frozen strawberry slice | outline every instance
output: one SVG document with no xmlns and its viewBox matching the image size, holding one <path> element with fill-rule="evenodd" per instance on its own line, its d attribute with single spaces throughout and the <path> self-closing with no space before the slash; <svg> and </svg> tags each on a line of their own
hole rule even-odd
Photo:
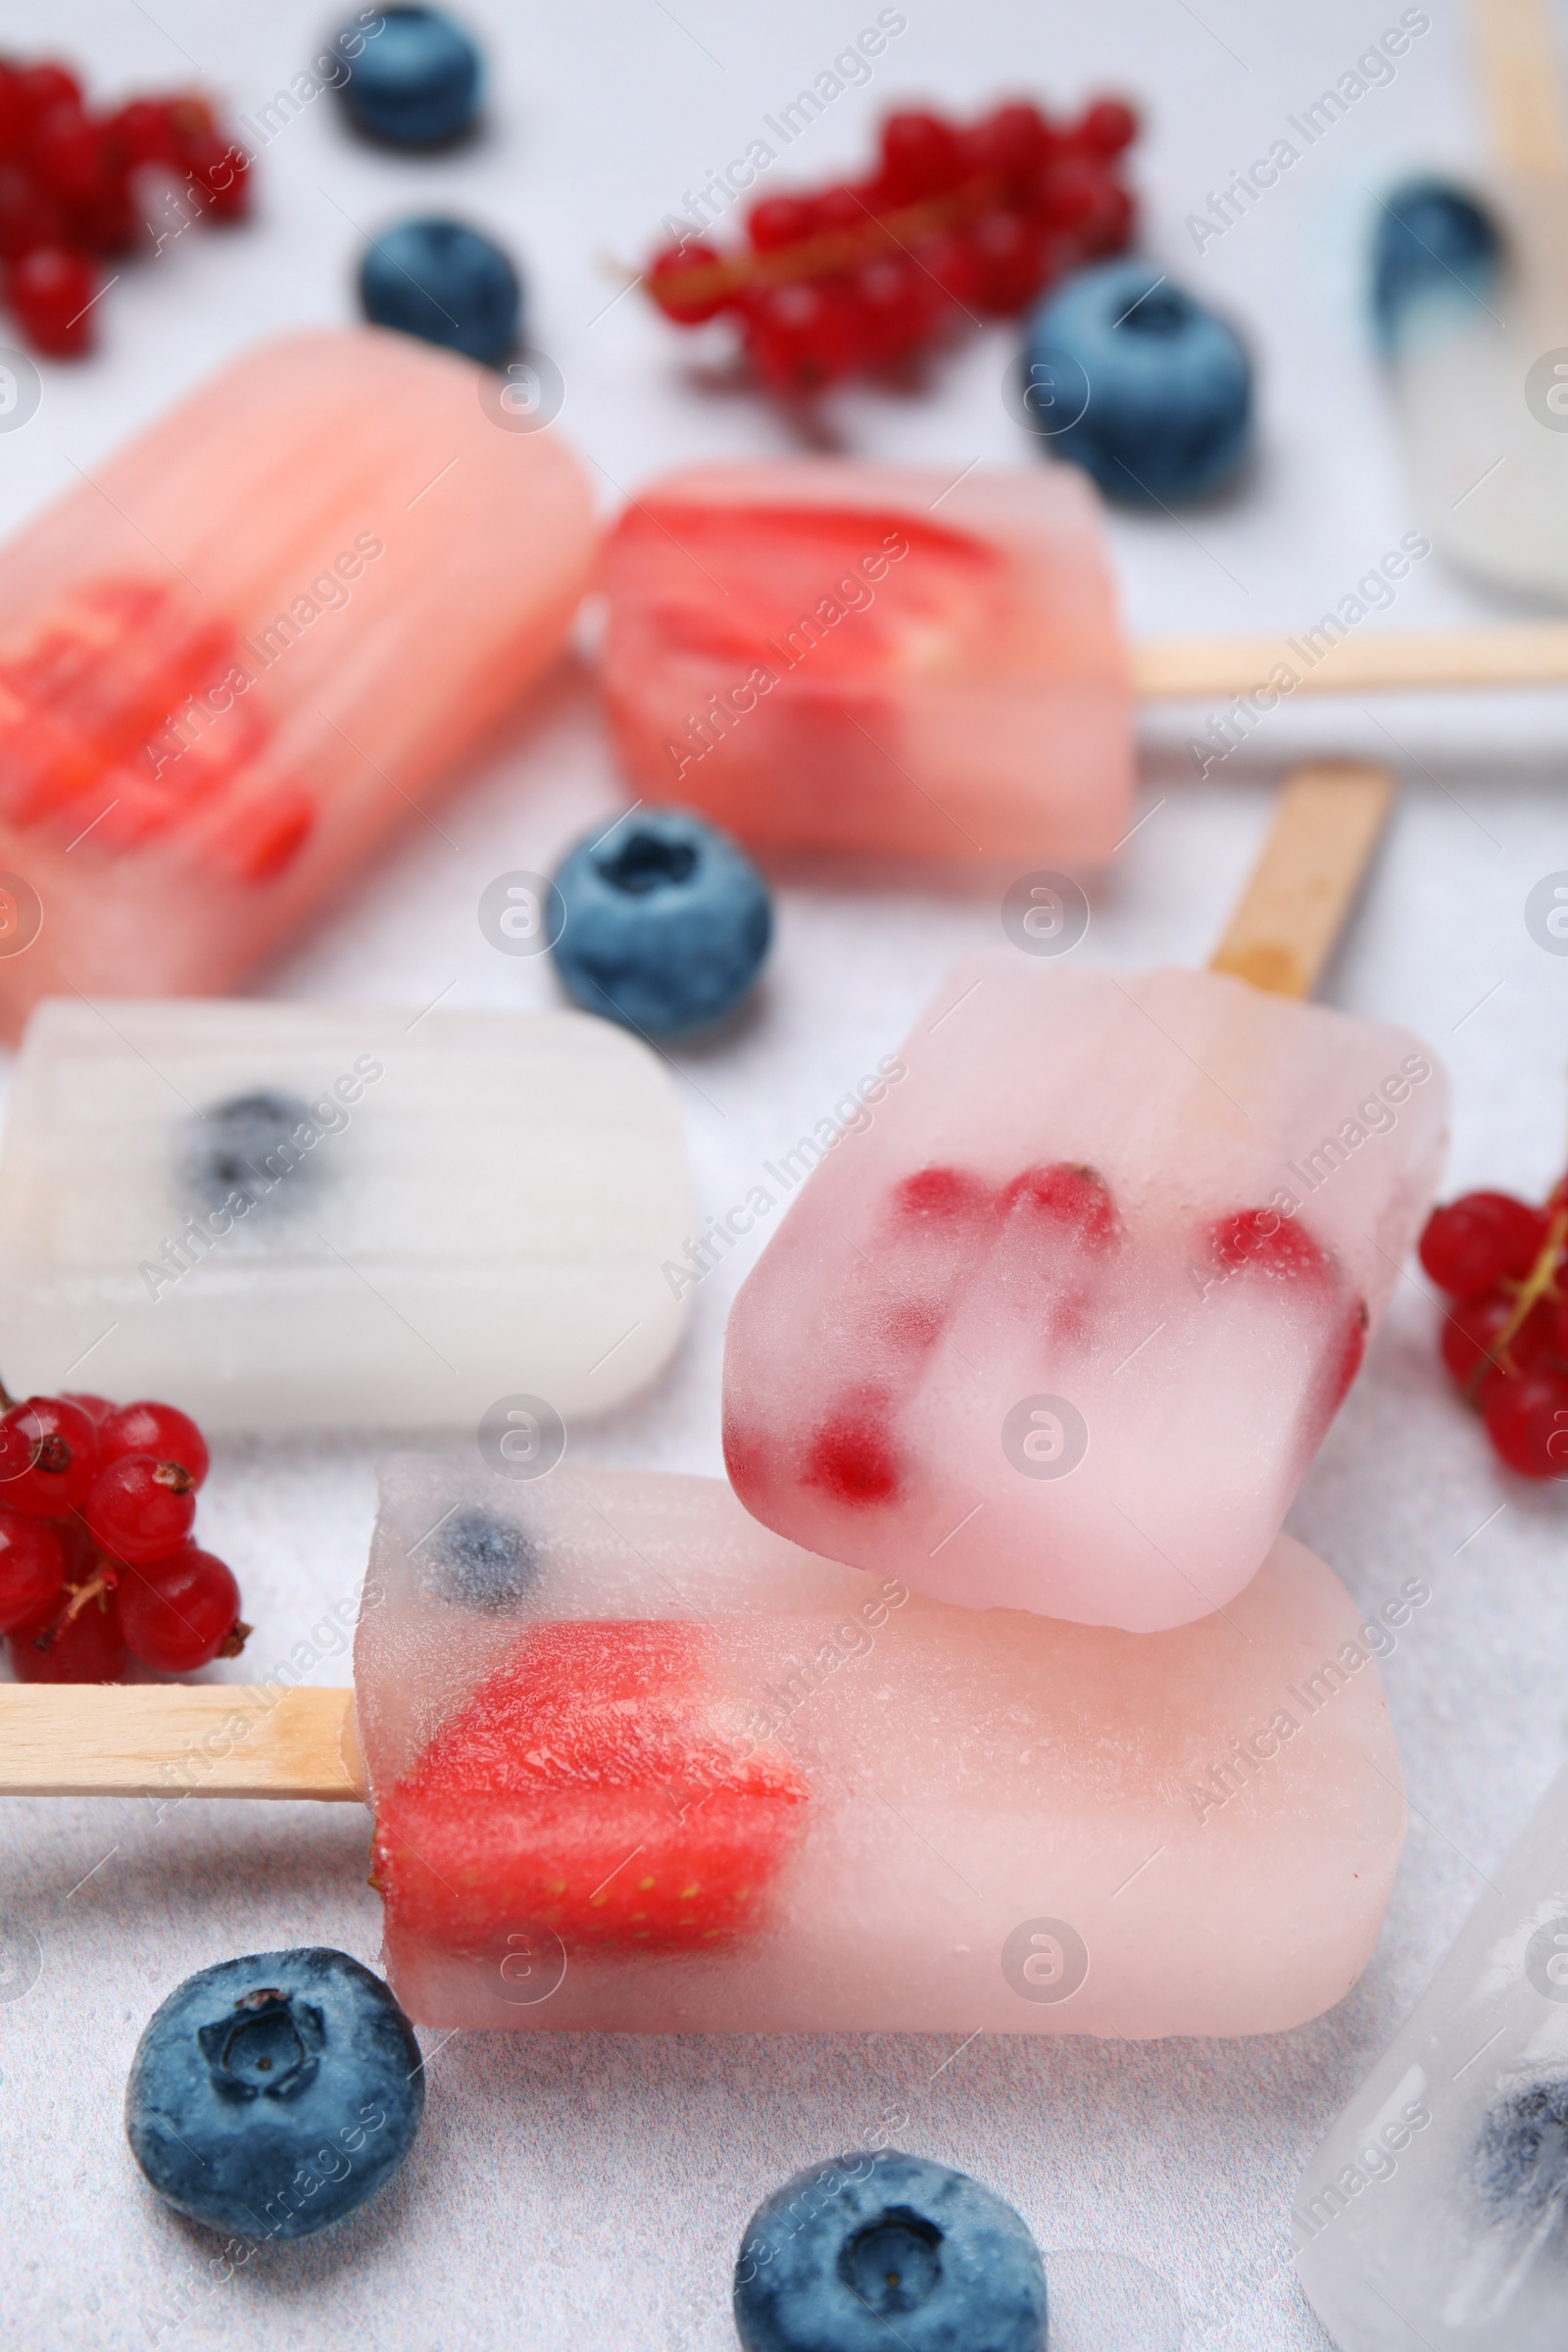
<svg viewBox="0 0 1568 2352">
<path fill-rule="evenodd" d="M 745 1931 L 803 1828 L 807 1784 L 779 1752 L 756 1747 L 725 1697 L 710 1638 L 701 1626 L 679 1622 L 589 1621 L 538 1624 L 434 1738 L 413 1771 L 394 1786 L 377 1807 L 374 1879 L 397 1930 L 451 1946 L 476 1949 L 521 1926 L 554 1930 L 569 1952 L 698 1949 Z"/>
</svg>

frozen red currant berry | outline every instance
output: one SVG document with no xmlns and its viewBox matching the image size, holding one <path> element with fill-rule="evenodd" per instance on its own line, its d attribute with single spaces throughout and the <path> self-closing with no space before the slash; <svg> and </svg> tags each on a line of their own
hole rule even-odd
<svg viewBox="0 0 1568 2352">
<path fill-rule="evenodd" d="M 1505 1279 L 1519 1280 L 1529 1273 L 1545 1242 L 1547 1221 L 1544 1212 L 1509 1195 L 1484 1191 L 1468 1194 L 1433 1212 L 1420 1238 L 1419 1256 L 1424 1269 L 1437 1286 L 1453 1297 L 1472 1299 Z"/>
<path fill-rule="evenodd" d="M 224 1562 L 191 1544 L 165 1559 L 125 1571 L 117 1594 L 121 1625 L 131 1652 L 147 1665 L 166 1673 L 190 1673 L 220 1655 L 239 1655 L 248 1630 L 239 1619 L 240 1597 L 237 1583 Z"/>
<path fill-rule="evenodd" d="M 0 1506 L 0 1631 L 7 1632 L 49 1607 L 61 1593 L 66 1574 L 65 1556 L 58 1535 L 42 1520 Z"/>
<path fill-rule="evenodd" d="M 198 1490 L 208 1474 L 209 1450 L 195 1423 L 177 1407 L 154 1401 L 137 1401 L 109 1410 L 99 1429 L 99 1458 L 101 1466 L 131 1453 L 150 1454 L 159 1460 L 177 1464 L 188 1472 Z"/>
<path fill-rule="evenodd" d="M 115 1557 L 133 1566 L 163 1559 L 184 1543 L 194 1518 L 194 1479 L 190 1471 L 176 1462 L 160 1460 L 149 1454 L 127 1454 L 100 1469 L 87 1493 L 83 1513 L 94 1540 Z"/>
<path fill-rule="evenodd" d="M 900 1180 L 892 1191 L 891 1203 L 895 1215 L 902 1221 L 939 1226 L 954 1223 L 969 1223 L 993 1210 L 994 1197 L 991 1186 L 974 1171 L 946 1165 L 929 1165 Z"/>
<path fill-rule="evenodd" d="M 1209 1233 L 1213 1256 L 1227 1274 L 1250 1269 L 1277 1280 L 1299 1282 L 1320 1279 L 1329 1264 L 1322 1248 L 1296 1217 L 1271 1207 L 1246 1209 L 1217 1221 Z"/>
<path fill-rule="evenodd" d="M 1031 1168 L 1008 1184 L 1002 1197 L 1003 1212 L 1026 1217 L 1031 1226 L 1054 1228 L 1097 1253 L 1107 1250 L 1119 1236 L 1120 1224 L 1110 1190 L 1097 1169 L 1081 1164 L 1063 1162 Z"/>
<path fill-rule="evenodd" d="M 898 1466 L 885 1424 L 886 1400 L 877 1395 L 846 1399 L 826 1420 L 812 1440 L 805 1472 L 805 1483 L 825 1493 L 832 1500 L 853 1508 L 871 1506 L 891 1499 L 898 1488 Z"/>
<path fill-rule="evenodd" d="M 1528 1478 L 1560 1480 L 1568 1476 L 1568 1375 L 1538 1367 L 1511 1379 L 1495 1379 L 1488 1383 L 1483 1407 L 1488 1433 L 1497 1453 L 1507 1465 Z"/>
<path fill-rule="evenodd" d="M 97 1467 L 97 1432 L 83 1408 L 67 1398 L 36 1396 L 9 1409 L 0 1421 L 0 1504 L 30 1514 L 55 1518 L 81 1506 Z"/>
</svg>

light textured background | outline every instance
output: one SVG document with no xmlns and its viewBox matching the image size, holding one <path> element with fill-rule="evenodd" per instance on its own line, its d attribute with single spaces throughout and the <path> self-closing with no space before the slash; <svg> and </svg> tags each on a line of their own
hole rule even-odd
<svg viewBox="0 0 1568 2352">
<path fill-rule="evenodd" d="M 880 2132 L 976 2172 L 1018 2205 L 1046 2247 L 1095 2250 L 1059 2267 L 1064 2345 L 1291 2352 L 1325 2340 L 1283 2264 L 1287 2197 L 1317 2134 L 1411 2001 L 1563 1750 L 1568 1587 L 1561 1495 L 1507 1480 L 1435 1368 L 1433 1307 L 1409 1281 L 1291 1518 L 1370 1607 L 1414 1570 L 1436 1588 L 1384 1670 L 1413 1800 L 1409 1843 L 1378 1958 L 1333 2016 L 1273 2040 L 1127 2046 L 1075 2040 L 718 2039 L 430 2038 L 428 2124 L 397 2184 L 327 2239 L 215 2277 L 209 2238 L 164 2212 L 130 2164 L 118 2118 L 130 2048 L 154 2002 L 189 1969 L 241 1951 L 319 1938 L 375 1959 L 379 1927 L 356 1810 L 191 1804 L 160 1827 L 136 1805 L 32 1802 L 0 1813 L 0 1913 L 42 1942 L 37 1984 L 0 2010 L 0 2263 L 10 2338 L 77 2346 L 364 2344 L 427 2352 L 724 2347 L 729 2262 L 751 2206 L 787 2170 Z M 33 422 L 0 441 L 0 522 L 19 519 L 220 359 L 273 327 L 345 318 L 360 228 L 437 204 L 497 229 L 527 269 L 535 333 L 566 379 L 561 427 L 598 466 L 603 499 L 682 459 L 785 450 L 788 431 L 757 398 L 695 374 L 696 353 L 603 274 L 598 256 L 637 259 L 662 216 L 876 16 L 875 0 L 808 0 L 774 11 L 698 0 L 598 0 L 590 10 L 473 0 L 494 68 L 488 135 L 460 156 L 402 164 L 353 145 L 323 97 L 267 149 L 256 226 L 230 237 L 192 232 L 127 271 L 105 300 L 102 356 L 47 376 Z M 1116 559 L 1135 631 L 1295 627 L 1338 598 L 1414 522 L 1360 315 L 1360 257 L 1373 194 L 1406 165 L 1479 154 L 1473 79 L 1453 0 L 1432 0 L 1433 27 L 1247 219 L 1196 255 L 1183 219 L 1399 16 L 1399 0 L 905 0 L 909 28 L 795 147 L 773 181 L 854 167 L 886 105 L 922 92 L 967 108 L 1018 85 L 1069 104 L 1106 84 L 1131 89 L 1150 116 L 1137 163 L 1152 251 L 1248 322 L 1261 363 L 1262 449 L 1245 495 L 1194 517 L 1114 523 Z M 1453 1179 L 1544 1188 L 1564 1159 L 1567 966 L 1534 946 L 1521 918 L 1529 886 L 1568 861 L 1561 773 L 1565 698 L 1519 695 L 1283 712 L 1206 787 L 1195 784 L 1180 712 L 1145 719 L 1144 822 L 1098 893 L 1085 960 L 1200 958 L 1250 862 L 1277 774 L 1299 746 L 1375 749 L 1405 770 L 1403 803 L 1328 996 L 1420 1028 L 1451 1062 L 1458 1102 Z M 778 950 L 757 1013 L 719 1045 L 675 1056 L 702 1201 L 720 1211 L 898 1036 L 950 957 L 999 937 L 996 890 L 938 882 L 851 889 L 816 876 L 782 888 Z M 618 798 L 591 699 L 569 675 L 543 697 L 532 731 L 442 815 L 454 849 L 421 826 L 260 989 L 409 1005 L 548 1002 L 548 973 L 492 953 L 473 919 L 481 886 L 504 869 L 542 866 Z M 224 1446 L 203 1502 L 203 1533 L 240 1574 L 263 1670 L 358 1584 L 370 1524 L 372 1445 Z M 297 0 L 67 0 L 47 11 L 0 10 L 6 48 L 49 42 L 89 66 L 94 94 L 199 76 L 247 114 L 299 70 L 332 14 Z M 848 451 L 951 465 L 1037 462 L 1001 398 L 1013 338 L 998 329 L 943 362 L 925 398 L 847 394 L 833 413 Z M 716 1470 L 721 1330 L 741 1255 L 700 1288 L 689 1343 L 655 1396 L 579 1442 L 597 1459 Z M 1401 587 L 1396 624 L 1451 621 L 1488 609 L 1432 560 Z M 1182 2319 L 1118 2333 L 1117 2294 L 1162 2292 L 1117 2254 L 1158 2273 Z"/>
</svg>

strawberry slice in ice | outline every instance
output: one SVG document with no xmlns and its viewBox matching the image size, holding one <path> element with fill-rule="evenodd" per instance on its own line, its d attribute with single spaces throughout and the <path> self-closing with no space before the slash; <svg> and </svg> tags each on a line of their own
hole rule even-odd
<svg viewBox="0 0 1568 2352">
<path fill-rule="evenodd" d="M 777 1872 L 804 1830 L 808 1785 L 777 1749 L 757 1745 L 727 1691 L 711 1639 L 702 1626 L 669 1620 L 538 1623 L 434 1737 L 415 1767 L 379 1801 L 373 1877 L 396 1932 L 460 1950 L 478 1950 L 522 1926 L 554 1932 L 569 1953 L 706 1949 L 752 1927 Z"/>
</svg>

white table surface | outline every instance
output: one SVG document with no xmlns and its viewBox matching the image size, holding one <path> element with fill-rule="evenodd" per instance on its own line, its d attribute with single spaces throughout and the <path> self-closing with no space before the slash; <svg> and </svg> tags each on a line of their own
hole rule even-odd
<svg viewBox="0 0 1568 2352">
<path fill-rule="evenodd" d="M 40 1801 L 0 1811 L 0 1916 L 41 1940 L 38 1982 L 0 2011 L 0 2274 L 8 2340 L 88 2347 L 360 2344 L 411 2352 L 715 2352 L 731 2342 L 727 2274 L 748 2212 L 792 2168 L 881 2134 L 977 2173 L 1019 2207 L 1047 2249 L 1092 2250 L 1060 2265 L 1062 2346 L 1159 2348 L 1160 2332 L 1118 2333 L 1113 2287 L 1157 2273 L 1188 2346 L 1289 2352 L 1325 2341 L 1286 2264 L 1285 2214 L 1296 2174 L 1326 2122 L 1406 2010 L 1563 1751 L 1568 1597 L 1563 1496 L 1503 1476 L 1435 1364 L 1433 1306 L 1409 1280 L 1290 1519 L 1370 1608 L 1415 1571 L 1435 1588 L 1383 1670 L 1412 1797 L 1409 1839 L 1380 1949 L 1361 1985 L 1327 2019 L 1271 2039 L 1130 2045 L 1076 2039 L 716 2038 L 431 2035 L 427 2123 L 395 2185 L 335 2232 L 217 2278 L 209 2238 L 160 2206 L 129 2160 L 119 2118 L 129 2052 L 152 2006 L 187 1971 L 235 1953 L 319 1939 L 375 1961 L 379 1927 L 358 1809 L 189 1804 L 160 1826 L 141 1805 Z M 876 16 L 872 0 L 762 10 L 706 0 L 598 0 L 590 10 L 471 0 L 493 68 L 488 135 L 461 155 L 403 163 L 351 143 L 326 97 L 308 107 L 262 155 L 256 224 L 230 236 L 194 231 L 130 269 L 105 299 L 102 353 L 85 367 L 47 367 L 36 417 L 0 442 L 0 524 L 10 526 L 216 364 L 273 328 L 346 318 L 361 226 L 439 206 L 496 229 L 527 270 L 534 333 L 566 381 L 561 429 L 594 462 L 608 511 L 623 486 L 690 457 L 782 452 L 789 433 L 761 400 L 694 381 L 688 344 L 604 276 L 601 257 L 640 258 L 658 222 Z M 1454 0 L 1430 0 L 1432 27 L 1245 220 L 1196 253 L 1183 220 L 1400 16 L 1398 1 L 1111 0 L 1097 9 L 1012 0 L 903 0 L 908 27 L 774 169 L 773 185 L 855 167 L 886 106 L 923 93 L 968 110 L 1016 87 L 1064 103 L 1126 86 L 1150 118 L 1137 160 L 1150 251 L 1248 324 L 1260 362 L 1261 452 L 1244 495 L 1183 521 L 1117 518 L 1111 529 L 1134 631 L 1296 627 L 1338 599 L 1414 522 L 1360 313 L 1362 253 L 1373 195 L 1408 165 L 1474 160 L 1482 136 Z M 1568 698 L 1405 699 L 1282 711 L 1206 785 L 1184 751 L 1189 713 L 1145 717 L 1142 824 L 1097 892 L 1087 961 L 1196 960 L 1215 934 L 1266 823 L 1273 780 L 1300 748 L 1374 751 L 1403 769 L 1403 803 L 1327 997 L 1417 1026 L 1449 1060 L 1458 1094 L 1452 1179 L 1544 1189 L 1563 1164 L 1568 965 L 1535 947 L 1522 921 L 1530 885 L 1568 861 L 1561 747 Z M 778 947 L 757 1015 L 721 1047 L 676 1054 L 701 1201 L 721 1210 L 900 1034 L 949 958 L 998 937 L 998 890 L 957 879 L 854 889 L 808 875 L 780 888 Z M 420 1005 L 548 1003 L 547 971 L 492 953 L 473 919 L 478 892 L 498 871 L 542 866 L 620 797 L 590 691 L 568 672 L 542 697 L 532 728 L 442 815 L 454 850 L 420 827 L 257 988 L 269 995 Z M 235 1564 L 258 1634 L 238 1674 L 267 1668 L 359 1583 L 371 1519 L 373 1444 L 224 1445 L 203 1500 L 203 1537 Z M 95 95 L 199 77 L 250 115 L 318 48 L 333 10 L 301 0 L 64 0 L 46 13 L 8 0 L 0 40 L 84 62 Z M 833 412 L 849 452 L 952 465 L 1038 462 L 1000 393 L 1014 336 L 995 329 L 944 362 L 926 398 L 846 393 Z M 689 1342 L 656 1394 L 578 1441 L 593 1459 L 716 1472 L 721 1329 L 741 1251 L 698 1291 Z M 1396 626 L 1498 615 L 1433 558 L 1399 588 Z"/>
</svg>

